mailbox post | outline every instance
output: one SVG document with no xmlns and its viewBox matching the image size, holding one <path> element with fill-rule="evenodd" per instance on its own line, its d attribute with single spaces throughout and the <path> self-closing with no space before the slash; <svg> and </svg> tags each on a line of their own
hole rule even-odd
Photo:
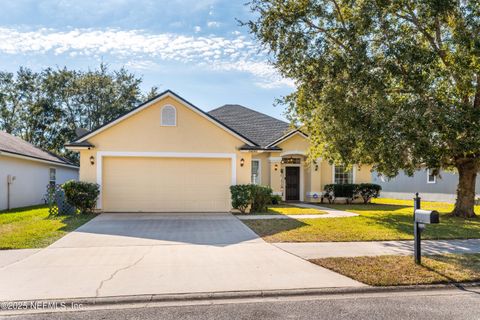
<svg viewBox="0 0 480 320">
<path fill-rule="evenodd" d="M 425 227 L 426 224 L 439 224 L 439 213 L 436 211 L 424 210 L 420 209 L 420 199 L 417 194 L 414 204 L 414 258 L 416 264 L 421 264 L 421 233 Z"/>
<path fill-rule="evenodd" d="M 419 197 L 419 193 L 417 193 L 419 192 L 415 193 L 415 198 L 413 199 L 414 201 L 414 209 L 413 220 L 415 220 L 415 210 L 420 209 L 421 209 L 421 198 Z"/>
</svg>

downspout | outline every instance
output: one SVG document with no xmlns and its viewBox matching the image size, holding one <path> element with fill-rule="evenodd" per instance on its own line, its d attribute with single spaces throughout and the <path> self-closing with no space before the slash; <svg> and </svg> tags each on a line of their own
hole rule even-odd
<svg viewBox="0 0 480 320">
<path fill-rule="evenodd" d="M 8 175 L 7 178 L 7 210 L 10 210 L 10 175 Z"/>
<path fill-rule="evenodd" d="M 11 208 L 10 201 L 11 203 L 10 197 L 11 199 L 11 192 L 10 188 L 11 184 L 15 181 L 16 177 L 11 175 L 7 175 L 7 210 L 10 210 Z"/>
</svg>

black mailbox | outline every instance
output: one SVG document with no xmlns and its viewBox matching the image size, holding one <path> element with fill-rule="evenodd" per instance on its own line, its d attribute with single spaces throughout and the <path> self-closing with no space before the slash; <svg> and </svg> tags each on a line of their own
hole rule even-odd
<svg viewBox="0 0 480 320">
<path fill-rule="evenodd" d="M 439 214 L 437 211 L 421 210 L 420 207 L 421 202 L 417 192 L 414 199 L 414 208 L 413 212 L 414 220 L 414 255 L 415 263 L 421 264 L 421 234 L 424 229 L 426 224 L 439 224 Z"/>
<path fill-rule="evenodd" d="M 416 223 L 427 224 L 438 224 L 439 222 L 439 214 L 437 211 L 433 210 L 434 211 L 418 209 L 414 211 L 415 215 L 415 221 Z"/>
</svg>

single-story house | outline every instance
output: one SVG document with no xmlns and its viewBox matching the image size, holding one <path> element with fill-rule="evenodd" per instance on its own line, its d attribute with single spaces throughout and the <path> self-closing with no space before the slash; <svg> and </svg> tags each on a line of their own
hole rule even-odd
<svg viewBox="0 0 480 320">
<path fill-rule="evenodd" d="M 427 168 L 415 171 L 414 176 L 409 176 L 402 172 L 394 178 L 389 179 L 372 171 L 372 182 L 382 186 L 382 191 L 381 196 L 387 198 L 406 199 L 411 200 L 417 192 L 423 200 L 432 201 L 455 202 L 456 198 L 456 191 L 458 183 L 458 173 L 443 171 L 436 172 Z M 478 196 L 480 189 L 480 177 L 477 177 L 476 184 L 476 191 Z"/>
<path fill-rule="evenodd" d="M 305 161 L 310 139 L 299 130 L 291 128 L 287 123 L 239 105 L 226 105 L 206 113 L 169 89 L 116 119 L 78 138 L 65 146 L 80 153 L 80 180 L 98 183 L 101 187 L 101 194 L 96 206 L 103 211 L 117 212 L 190 212 L 227 211 L 231 209 L 229 185 L 254 183 L 271 186 L 273 192 L 288 201 L 316 201 L 325 184 L 353 182 L 371 182 L 370 168 L 356 167 L 348 171 L 319 160 L 311 164 Z"/>
<path fill-rule="evenodd" d="M 61 184 L 66 181 L 72 179 L 78 179 L 79 167 L 70 162 L 50 153 L 42 150 L 19 138 L 0 130 L 0 179 L 1 183 L 0 192 L 0 210 L 11 208 L 21 207 L 41 204 L 44 202 L 48 184 Z"/>
</svg>

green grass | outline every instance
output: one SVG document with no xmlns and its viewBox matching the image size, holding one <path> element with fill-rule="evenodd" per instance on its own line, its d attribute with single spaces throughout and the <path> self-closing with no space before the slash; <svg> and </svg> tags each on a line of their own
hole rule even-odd
<svg viewBox="0 0 480 320">
<path fill-rule="evenodd" d="M 347 276 L 363 283 L 375 286 L 385 286 L 408 285 L 427 284 L 469 282 L 480 281 L 480 254 L 446 254 L 444 255 L 435 255 L 422 258 L 422 265 L 416 265 L 413 260 L 412 256 L 387 256 L 365 257 L 316 259 L 310 261 L 316 264 Z"/>
<path fill-rule="evenodd" d="M 360 216 L 344 218 L 312 219 L 254 220 L 242 221 L 268 242 L 294 242 L 351 241 L 398 240 L 408 240 L 413 239 L 412 206 L 412 201 L 385 199 L 375 199 L 374 203 L 366 205 L 360 204 L 345 205 L 337 204 L 323 206 L 356 213 Z M 480 238 L 480 218 L 466 220 L 462 218 L 449 216 L 449 212 L 454 208 L 452 204 L 433 202 L 422 202 L 422 209 L 436 210 L 440 212 L 440 224 L 427 226 L 423 234 L 423 239 L 457 239 Z M 480 214 L 480 207 L 476 207 L 476 212 Z"/>
<path fill-rule="evenodd" d="M 306 208 L 298 207 L 294 205 L 284 204 L 280 204 L 276 205 L 272 205 L 268 207 L 268 211 L 264 212 L 256 212 L 251 215 L 300 215 L 321 214 L 325 214 L 326 212 L 320 210 L 315 208 Z M 249 213 L 244 214 L 249 216 Z"/>
<path fill-rule="evenodd" d="M 11 211 L 0 211 L 0 249 L 11 249 L 40 248 L 45 247 L 62 237 L 69 232 L 74 230 L 94 217 L 94 214 L 88 215 L 79 214 L 71 216 L 50 216 L 48 207 L 42 206 L 36 206 L 9 210 Z"/>
</svg>

